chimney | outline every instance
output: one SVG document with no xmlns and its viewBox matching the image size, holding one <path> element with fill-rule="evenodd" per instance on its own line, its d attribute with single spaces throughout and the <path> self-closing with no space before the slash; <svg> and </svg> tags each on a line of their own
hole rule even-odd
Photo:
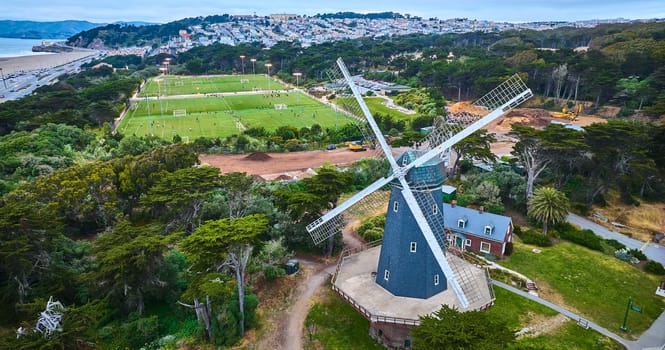
<svg viewBox="0 0 665 350">
<path fill-rule="evenodd" d="M 481 213 L 481 215 L 484 211 L 484 206 L 480 206 L 479 209 L 479 213 Z"/>
<path fill-rule="evenodd" d="M 455 205 L 456 207 L 457 201 L 453 199 L 452 201 L 451 199 L 451 207 L 453 207 L 454 209 Z"/>
</svg>

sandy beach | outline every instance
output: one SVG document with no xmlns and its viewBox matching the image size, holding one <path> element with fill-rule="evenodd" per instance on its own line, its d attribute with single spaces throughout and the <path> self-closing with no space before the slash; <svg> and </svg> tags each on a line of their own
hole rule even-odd
<svg viewBox="0 0 665 350">
<path fill-rule="evenodd" d="M 11 57 L 0 57 L 0 66 L 4 75 L 6 76 L 16 72 L 25 72 L 38 69 L 47 68 L 52 68 L 58 66 L 95 54 L 96 51 L 92 50 L 78 50 L 73 52 L 38 55 Z"/>
</svg>

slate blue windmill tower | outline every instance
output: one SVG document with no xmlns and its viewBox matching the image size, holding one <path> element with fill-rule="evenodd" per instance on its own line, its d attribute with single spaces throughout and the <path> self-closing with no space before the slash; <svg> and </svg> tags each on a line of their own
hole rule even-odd
<svg viewBox="0 0 665 350">
<path fill-rule="evenodd" d="M 432 252 L 402 193 L 403 189 L 398 181 L 393 181 L 386 216 L 383 239 L 377 270 L 376 283 L 397 296 L 409 297 L 426 299 L 447 289 L 447 279 Z M 427 215 L 438 216 L 438 222 L 443 222 L 441 186 L 445 179 L 444 175 L 443 162 L 440 158 L 434 158 L 417 168 L 412 169 L 406 176 L 407 182 L 412 186 L 414 195 L 419 203 L 425 203 L 427 196 L 431 198 L 430 204 L 422 211 L 431 211 Z M 406 165 L 414 161 L 421 152 L 415 151 L 409 151 L 402 154 L 397 160 L 398 164 Z"/>
<path fill-rule="evenodd" d="M 443 152 L 503 114 L 531 97 L 532 93 L 516 74 L 511 77 L 473 104 L 487 110 L 487 114 L 478 118 L 458 129 L 443 128 L 439 138 L 430 139 L 429 151 L 408 151 L 396 159 L 377 124 L 373 118 L 352 78 L 342 60 L 338 59 L 337 64 L 357 102 L 371 130 L 372 138 L 380 145 L 380 149 L 389 161 L 391 170 L 390 174 L 376 181 L 306 227 L 314 242 L 319 244 L 338 232 L 345 223 L 343 213 L 376 191 L 387 185 L 392 185 L 382 246 L 376 273 L 376 283 L 394 295 L 424 299 L 450 288 L 454 291 L 459 306 L 463 309 L 470 307 L 470 300 L 467 296 L 473 295 L 477 285 L 465 282 L 471 280 L 451 257 L 446 256 L 442 208 L 441 185 L 444 179 L 441 157 Z M 454 118 L 444 123 L 456 124 Z"/>
</svg>

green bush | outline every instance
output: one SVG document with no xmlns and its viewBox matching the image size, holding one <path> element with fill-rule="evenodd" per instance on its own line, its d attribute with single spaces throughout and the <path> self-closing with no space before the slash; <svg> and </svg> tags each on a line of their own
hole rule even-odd
<svg viewBox="0 0 665 350">
<path fill-rule="evenodd" d="M 521 233 L 521 229 L 518 235 L 523 242 L 527 244 L 530 244 L 542 247 L 548 247 L 553 245 L 550 239 L 547 235 L 542 234 L 537 231 L 533 229 L 528 230 Z"/>
<path fill-rule="evenodd" d="M 630 249 L 628 252 L 634 257 L 640 260 L 641 261 L 646 261 L 647 259 L 646 255 L 641 251 L 637 249 Z"/>
<path fill-rule="evenodd" d="M 365 241 L 369 242 L 383 238 L 382 237 L 386 219 L 385 215 L 380 215 L 367 219 L 362 222 L 357 232 Z"/>
<path fill-rule="evenodd" d="M 606 239 L 605 242 L 609 245 L 617 250 L 625 248 L 625 245 L 621 243 L 616 240 L 612 239 Z"/>
<path fill-rule="evenodd" d="M 661 263 L 649 260 L 646 264 L 645 263 L 644 269 L 646 272 L 657 275 L 665 275 L 665 269 Z"/>
<path fill-rule="evenodd" d="M 589 229 L 581 230 L 576 229 L 575 227 L 568 223 L 563 223 L 556 226 L 556 229 L 558 233 L 560 238 L 564 239 L 576 244 L 581 245 L 590 249 L 598 251 L 603 251 L 602 243 L 604 240 Z"/>
</svg>

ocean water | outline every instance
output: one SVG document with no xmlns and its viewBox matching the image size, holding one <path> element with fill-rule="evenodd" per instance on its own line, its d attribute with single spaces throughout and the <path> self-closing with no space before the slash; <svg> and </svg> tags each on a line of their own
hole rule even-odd
<svg viewBox="0 0 665 350">
<path fill-rule="evenodd" d="M 33 55 L 46 54 L 50 53 L 36 53 L 31 51 L 33 46 L 42 44 L 43 39 L 26 39 L 4 38 L 0 37 L 0 57 L 11 57 Z"/>
</svg>

